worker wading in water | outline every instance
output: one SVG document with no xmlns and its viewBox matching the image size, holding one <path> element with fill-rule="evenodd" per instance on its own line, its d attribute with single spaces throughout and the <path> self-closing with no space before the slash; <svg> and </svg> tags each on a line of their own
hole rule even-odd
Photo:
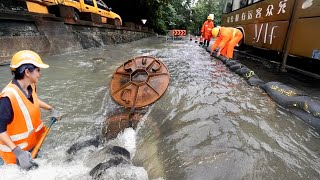
<svg viewBox="0 0 320 180">
<path fill-rule="evenodd" d="M 204 38 L 204 41 L 203 46 L 207 46 L 208 48 L 211 39 L 212 37 L 212 30 L 214 26 L 214 21 L 213 23 L 214 16 L 215 15 L 211 14 L 207 17 L 207 19 L 203 24 L 201 30 L 201 34 Z"/>
<path fill-rule="evenodd" d="M 234 47 L 240 42 L 243 37 L 243 35 L 241 31 L 235 28 L 229 27 L 214 27 L 212 31 L 212 36 L 215 37 L 216 37 L 216 39 L 211 49 L 211 56 L 214 50 L 218 51 L 217 56 L 220 56 L 220 54 L 230 59 L 231 58 L 233 58 Z"/>
<path fill-rule="evenodd" d="M 17 164 L 24 169 L 30 169 L 31 167 L 38 166 L 32 159 L 30 153 L 35 146 L 46 129 L 40 117 L 40 108 L 53 111 L 53 107 L 38 99 L 36 92 L 36 84 L 41 76 L 40 68 L 47 68 L 50 66 L 43 63 L 43 62 L 38 54 L 29 50 L 23 50 L 16 53 L 13 57 L 10 66 L 12 73 L 14 77 L 10 83 L 3 89 L 0 95 L 0 156 L 5 164 Z M 1 161 L 0 164 L 4 164 Z"/>
</svg>

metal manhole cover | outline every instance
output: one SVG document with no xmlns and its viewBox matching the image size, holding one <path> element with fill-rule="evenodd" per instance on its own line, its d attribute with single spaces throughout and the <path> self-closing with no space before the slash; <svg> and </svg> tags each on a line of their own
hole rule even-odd
<svg viewBox="0 0 320 180">
<path fill-rule="evenodd" d="M 133 107 L 138 108 L 146 106 L 156 101 L 163 95 L 167 88 L 169 84 L 169 80 L 170 76 L 168 72 L 167 67 L 159 60 L 153 57 L 147 56 L 141 56 L 129 60 L 119 67 L 113 75 L 110 85 L 110 92 L 113 99 L 118 103 L 123 106 L 128 107 Z"/>
</svg>

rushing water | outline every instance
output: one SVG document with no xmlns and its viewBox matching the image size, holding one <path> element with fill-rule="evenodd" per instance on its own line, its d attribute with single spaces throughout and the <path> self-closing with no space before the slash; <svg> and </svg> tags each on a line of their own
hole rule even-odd
<svg viewBox="0 0 320 180">
<path fill-rule="evenodd" d="M 124 146 L 128 149 L 133 157 L 133 165 L 112 168 L 108 172 L 111 180 L 112 174 L 123 173 L 123 179 L 146 179 L 145 169 L 150 179 L 298 179 L 318 179 L 320 175 L 320 135 L 302 121 L 276 105 L 263 91 L 256 87 L 249 86 L 242 78 L 231 72 L 224 66 L 211 59 L 205 50 L 188 41 L 167 42 L 162 38 L 154 37 L 126 44 L 115 45 L 57 56 L 44 58 L 51 68 L 42 70 L 42 77 L 37 87 L 37 92 L 41 99 L 53 105 L 58 109 L 66 113 L 66 117 L 54 125 L 42 148 L 40 157 L 35 160 L 41 165 L 38 169 L 29 171 L 21 171 L 14 165 L 0 167 L 0 179 L 90 179 L 88 173 L 95 164 L 99 163 L 99 158 L 109 155 L 101 153 L 102 148 L 111 144 Z M 164 96 L 154 104 L 146 108 L 147 113 L 143 117 L 138 127 L 135 131 L 128 129 L 116 139 L 100 146 L 86 148 L 76 154 L 72 161 L 67 161 L 66 151 L 72 144 L 92 138 L 101 133 L 101 128 L 105 118 L 122 108 L 112 100 L 109 94 L 109 84 L 113 72 L 123 63 L 130 58 L 143 55 L 149 55 L 154 56 L 166 64 L 170 74 L 170 84 Z M 11 77 L 8 67 L 0 67 L 0 86 L 4 87 Z M 48 112 L 43 112 L 44 121 L 48 122 Z"/>
</svg>

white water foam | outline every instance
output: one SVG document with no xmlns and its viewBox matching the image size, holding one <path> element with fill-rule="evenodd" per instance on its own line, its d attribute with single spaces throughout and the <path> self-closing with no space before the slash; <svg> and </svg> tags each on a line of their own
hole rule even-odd
<svg viewBox="0 0 320 180">
<path fill-rule="evenodd" d="M 72 165 L 68 164 L 64 164 L 58 165 L 58 166 L 37 161 L 38 164 L 39 162 L 39 168 L 37 169 L 27 171 L 23 170 L 22 170 L 16 165 L 6 165 L 1 167 L 0 170 L 0 179 L 3 180 L 22 180 L 31 179 L 29 180 L 38 179 L 44 179 L 48 180 L 61 179 L 75 179 L 75 177 L 81 175 L 81 177 L 87 177 L 84 179 L 89 179 L 90 177 L 84 172 L 88 172 L 89 170 L 88 168 L 83 166 L 82 163 L 74 164 Z"/>
<path fill-rule="evenodd" d="M 95 148 L 91 146 L 81 150 L 77 153 L 79 157 L 74 157 L 73 162 L 66 162 L 66 156 L 64 151 L 65 147 L 56 147 L 57 152 L 56 150 L 55 154 L 50 153 L 46 159 L 40 158 L 34 160 L 39 164 L 39 168 L 32 170 L 28 171 L 22 170 L 16 165 L 6 165 L 0 166 L 0 180 L 5 180 L 46 179 L 50 180 L 53 179 L 93 179 L 88 175 L 92 167 L 88 167 L 85 161 L 88 160 L 90 161 L 90 158 L 86 158 L 91 154 L 95 152 L 92 151 L 98 151 L 102 148 Z M 108 168 L 102 176 L 102 178 L 113 179 L 136 179 L 147 180 L 148 176 L 147 171 L 142 167 L 137 167 L 133 165 L 129 164 L 124 164 L 119 166 Z M 131 159 L 134 157 L 136 149 L 136 134 L 135 130 L 131 128 L 126 128 L 123 132 L 118 134 L 117 138 L 113 140 L 107 142 L 105 146 L 119 146 L 129 150 Z M 98 159 L 102 160 L 104 157 L 96 157 L 98 161 L 91 162 L 90 165 L 96 165 L 100 162 Z M 100 156 L 103 156 L 107 154 L 100 154 Z M 95 154 L 99 156 L 99 153 Z"/>
<path fill-rule="evenodd" d="M 126 128 L 123 132 L 119 133 L 115 139 L 110 141 L 107 143 L 108 145 L 119 146 L 124 148 L 130 152 L 130 155 L 131 159 L 134 157 L 136 149 L 136 132 L 134 129 L 130 128 Z"/>
</svg>

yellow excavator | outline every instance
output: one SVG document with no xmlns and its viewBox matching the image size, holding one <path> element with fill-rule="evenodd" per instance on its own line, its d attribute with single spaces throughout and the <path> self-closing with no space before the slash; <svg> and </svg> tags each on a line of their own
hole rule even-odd
<svg viewBox="0 0 320 180">
<path fill-rule="evenodd" d="M 59 17 L 72 18 L 76 20 L 88 20 L 93 21 L 97 23 L 103 23 L 112 24 L 118 26 L 122 26 L 122 21 L 121 17 L 117 14 L 111 11 L 111 9 L 101 0 L 26 0 L 27 6 L 29 12 L 39 13 L 46 14 L 54 14 Z"/>
</svg>

